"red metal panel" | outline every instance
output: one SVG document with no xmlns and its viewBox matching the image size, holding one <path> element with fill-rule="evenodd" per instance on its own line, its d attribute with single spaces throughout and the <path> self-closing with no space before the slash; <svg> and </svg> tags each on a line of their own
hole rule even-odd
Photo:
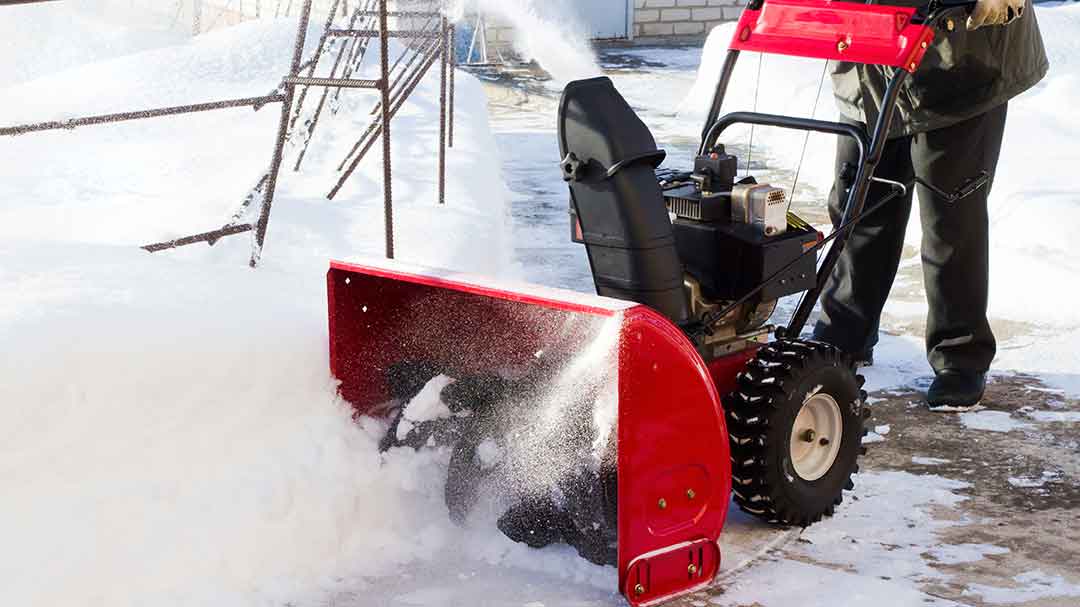
<svg viewBox="0 0 1080 607">
<path fill-rule="evenodd" d="M 633 605 L 647 605 L 708 584 L 719 570 L 720 556 L 717 542 L 727 514 L 731 486 L 729 445 L 717 390 L 708 368 L 685 335 L 662 315 L 646 307 L 599 297 L 526 286 L 518 290 L 470 281 L 441 270 L 402 271 L 396 264 L 362 265 L 335 263 L 328 274 L 331 369 L 341 382 L 340 393 L 363 415 L 388 400 L 387 369 L 403 361 L 435 363 L 450 373 L 490 372 L 509 377 L 527 376 L 541 358 L 571 356 L 588 345 L 610 322 L 619 322 L 617 447 L 618 481 L 618 560 L 620 588 Z"/>
<path fill-rule="evenodd" d="M 731 43 L 731 49 L 899 67 L 912 72 L 916 70 L 934 36 L 933 28 L 911 23 L 915 8 L 823 0 L 766 0 L 761 10 L 744 10 Z"/>
<path fill-rule="evenodd" d="M 708 365 L 709 371 L 712 376 L 719 395 L 723 398 L 735 390 L 737 386 L 737 374 L 745 369 L 747 363 L 756 355 L 758 348 L 750 348 L 746 350 L 713 360 Z"/>
<path fill-rule="evenodd" d="M 681 331 L 666 319 L 647 307 L 637 307 L 625 312 L 620 349 L 618 438 L 619 546 L 620 587 L 632 605 L 647 605 L 697 588 L 710 582 L 719 570 L 720 555 L 716 545 L 727 513 L 731 484 L 728 438 L 716 388 L 703 360 Z M 688 542 L 701 547 L 701 551 L 686 548 Z M 691 563 L 697 568 L 693 574 L 688 573 Z"/>
<path fill-rule="evenodd" d="M 350 272 L 415 284 L 476 294 L 497 299 L 537 305 L 565 311 L 610 316 L 621 310 L 633 307 L 633 303 L 531 284 L 508 281 L 498 281 L 488 278 L 439 269 L 417 266 L 385 260 L 379 260 L 361 264 L 339 261 L 330 261 L 331 273 L 335 271 Z"/>
<path fill-rule="evenodd" d="M 382 266 L 334 263 L 328 273 L 329 345 L 331 371 L 340 382 L 340 394 L 362 414 L 389 400 L 387 369 L 400 362 L 435 362 L 449 373 L 470 374 L 483 372 L 498 373 L 508 377 L 520 377 L 540 363 L 537 354 L 544 351 L 546 357 L 569 356 L 599 333 L 599 327 L 618 313 L 619 302 L 567 292 L 561 300 L 553 297 L 559 291 L 536 288 L 516 292 L 449 278 L 452 274 L 442 270 L 402 272 L 393 263 Z"/>
</svg>

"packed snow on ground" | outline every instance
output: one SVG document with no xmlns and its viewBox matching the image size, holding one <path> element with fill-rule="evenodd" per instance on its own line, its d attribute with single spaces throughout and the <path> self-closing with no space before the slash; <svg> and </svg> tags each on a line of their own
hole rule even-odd
<svg viewBox="0 0 1080 607">
<path fill-rule="evenodd" d="M 1013 577 L 1016 586 L 1005 588 L 973 584 L 965 594 L 976 597 L 989 604 L 1015 604 L 1026 603 L 1042 599 L 1052 599 L 1062 601 L 1071 601 L 1080 596 L 1080 586 L 1069 583 L 1060 576 L 1050 575 L 1037 570 L 1022 573 Z M 1063 605 L 1069 603 L 1058 603 Z"/>
<path fill-rule="evenodd" d="M 912 463 L 924 466 L 936 466 L 951 463 L 951 460 L 941 458 L 918 456 L 913 456 L 911 459 Z"/>
<path fill-rule="evenodd" d="M 1067 304 L 1077 295 L 1073 279 L 1080 270 L 1080 257 L 1075 253 L 1073 227 L 1080 224 L 1080 177 L 1074 168 L 1080 164 L 1080 115 L 1066 110 L 1080 95 L 1080 7 L 1075 4 L 1036 9 L 1051 61 L 1051 72 L 1041 84 L 1010 103 L 1008 129 L 990 203 L 991 240 L 991 319 L 1000 326 L 1021 325 L 1021 329 L 1010 328 L 1000 346 L 994 370 L 1030 372 L 1073 395 L 1080 394 L 1080 355 L 1074 344 L 1080 339 L 1080 308 Z M 806 116 L 827 119 L 837 118 L 828 75 L 822 80 L 822 61 L 762 56 L 760 90 L 755 94 L 759 58 L 756 54 L 744 53 L 734 76 L 725 110 L 750 109 L 766 112 Z M 802 181 L 825 193 L 833 180 L 834 137 L 812 134 L 803 157 L 804 134 L 776 129 L 755 128 L 754 142 L 771 164 L 793 167 L 804 157 Z M 872 389 L 906 384 L 927 373 L 918 339 L 886 337 L 876 353 L 876 367 L 866 371 Z M 706 111 L 735 25 L 716 27 L 706 44 L 699 78 L 681 110 L 685 116 L 702 117 Z M 926 306 L 890 305 L 886 311 L 902 325 L 921 322 Z M 746 126 L 730 129 L 725 139 L 745 143 L 751 134 Z M 915 210 L 907 242 L 917 245 L 920 232 Z"/>
<path fill-rule="evenodd" d="M 1011 486 L 1021 488 L 1039 488 L 1045 486 L 1046 483 L 1056 478 L 1060 475 L 1056 472 L 1044 471 L 1040 477 L 1009 477 L 1007 480 Z"/>
<path fill-rule="evenodd" d="M 1080 423 L 1080 412 L 1060 411 L 1032 411 L 1024 413 L 1039 422 L 1052 423 L 1065 423 L 1069 424 Z"/>
<path fill-rule="evenodd" d="M 884 436 L 870 430 L 862 440 L 863 445 L 883 442 L 886 440 Z"/>
<path fill-rule="evenodd" d="M 952 565 L 980 561 L 987 556 L 1007 554 L 1011 551 L 1005 547 L 987 544 L 958 544 L 954 545 L 944 545 L 936 546 L 929 551 L 929 555 L 938 563 L 946 565 Z"/>
<path fill-rule="evenodd" d="M 940 552 L 938 533 L 964 521 L 937 516 L 942 510 L 954 513 L 965 498 L 956 493 L 968 484 L 932 475 L 917 476 L 904 472 L 876 472 L 857 476 L 858 501 L 847 501 L 835 517 L 806 529 L 798 541 L 785 551 L 789 558 L 762 564 L 736 579 L 716 603 L 725 607 L 749 605 L 804 605 L 818 607 L 840 604 L 919 605 L 956 605 L 918 591 L 917 584 L 943 579 L 944 574 L 934 568 L 934 561 L 955 555 Z M 994 547 L 984 547 L 983 554 L 994 554 Z M 977 551 L 973 548 L 963 552 L 963 559 Z"/>
<path fill-rule="evenodd" d="M 959 414 L 960 421 L 963 426 L 970 429 L 997 432 L 1012 432 L 1010 431 L 1032 428 L 1031 424 L 1012 416 L 1009 412 L 999 411 L 982 410 L 978 411 L 964 412 Z"/>
</svg>

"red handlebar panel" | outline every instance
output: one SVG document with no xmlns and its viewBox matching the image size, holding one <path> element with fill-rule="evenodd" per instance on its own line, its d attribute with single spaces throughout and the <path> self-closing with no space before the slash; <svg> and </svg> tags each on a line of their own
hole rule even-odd
<svg viewBox="0 0 1080 607">
<path fill-rule="evenodd" d="M 916 9 L 910 8 L 825 0 L 766 0 L 760 10 L 745 10 L 739 22 L 730 49 L 898 67 L 913 72 L 918 68 L 929 45 L 934 40 L 934 30 L 926 25 L 916 25 L 911 22 Z"/>
</svg>

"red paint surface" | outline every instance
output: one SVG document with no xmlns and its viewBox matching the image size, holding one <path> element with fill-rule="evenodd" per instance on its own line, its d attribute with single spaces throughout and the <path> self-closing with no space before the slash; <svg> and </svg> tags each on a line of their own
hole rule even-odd
<svg viewBox="0 0 1080 607">
<path fill-rule="evenodd" d="M 564 291 L 573 298 L 563 299 L 538 293 L 557 293 L 561 290 L 536 287 L 537 293 L 517 291 L 506 288 L 498 288 L 456 278 L 456 273 L 437 269 L 416 267 L 416 272 L 401 271 L 389 265 L 382 267 L 371 264 L 366 265 L 331 260 L 331 273 L 336 270 L 344 272 L 350 272 L 376 278 L 386 278 L 395 281 L 480 295 L 501 300 L 531 304 L 571 312 L 580 312 L 604 316 L 613 316 L 620 308 L 612 307 L 612 301 L 594 297 L 595 303 L 590 304 L 580 301 L 589 298 L 575 292 Z M 530 287 L 533 285 L 520 285 Z"/>
<path fill-rule="evenodd" d="M 362 415 L 390 399 L 385 374 L 392 365 L 402 362 L 438 362 L 448 374 L 462 376 L 486 371 L 510 377 L 520 377 L 537 365 L 536 352 L 545 351 L 549 356 L 570 355 L 594 336 L 600 325 L 617 313 L 607 308 L 507 292 L 445 280 L 436 275 L 394 274 L 384 269 L 339 265 L 328 272 L 329 343 L 331 372 L 341 381 L 340 392 Z"/>
<path fill-rule="evenodd" d="M 545 357 L 570 356 L 589 342 L 606 322 L 620 322 L 618 352 L 618 561 L 620 589 L 633 605 L 646 605 L 708 584 L 719 570 L 720 557 L 717 542 L 727 514 L 731 483 L 728 439 L 717 388 L 709 369 L 682 332 L 658 313 L 642 305 L 614 311 L 610 300 L 569 293 L 561 300 L 549 289 L 544 297 L 445 279 L 443 271 L 401 273 L 388 269 L 335 263 L 328 274 L 331 370 L 341 382 L 340 393 L 362 414 L 388 399 L 385 370 L 400 361 L 435 361 L 448 367 L 448 373 L 497 372 L 511 377 L 527 373 L 540 350 Z M 746 360 L 741 354 L 712 364 L 713 372 L 731 373 L 720 382 L 726 389 Z M 633 591 L 642 582 L 643 593 Z"/>
<path fill-rule="evenodd" d="M 744 10 L 735 32 L 730 49 L 898 67 L 914 72 L 925 55 L 924 43 L 928 46 L 934 39 L 933 28 L 910 23 L 916 8 L 824 0 L 766 0 L 761 10 Z"/>
<path fill-rule="evenodd" d="M 729 442 L 717 391 L 706 364 L 682 332 L 664 317 L 642 305 L 625 312 L 619 366 L 618 464 L 619 474 L 619 559 L 620 587 L 632 605 L 645 605 L 691 590 L 714 578 L 720 567 L 719 549 L 703 560 L 695 576 L 687 573 L 696 552 L 688 550 L 641 562 L 642 556 L 687 542 L 699 541 L 715 546 L 726 518 L 731 487 Z M 635 593 L 635 586 L 640 583 L 644 592 Z"/>
<path fill-rule="evenodd" d="M 746 350 L 716 359 L 708 363 L 709 371 L 715 383 L 718 392 L 722 398 L 734 391 L 737 386 L 737 374 L 745 369 L 747 363 L 756 355 L 758 348 L 750 348 Z"/>
</svg>

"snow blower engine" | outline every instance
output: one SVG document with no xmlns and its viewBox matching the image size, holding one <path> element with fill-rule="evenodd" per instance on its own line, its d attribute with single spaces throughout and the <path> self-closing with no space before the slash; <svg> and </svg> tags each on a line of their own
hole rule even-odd
<svg viewBox="0 0 1080 607">
<path fill-rule="evenodd" d="M 706 361 L 759 346 L 773 328 L 764 326 L 772 316 L 779 298 L 813 289 L 817 278 L 816 257 L 802 254 L 822 240 L 823 236 L 789 211 L 789 199 L 784 189 L 756 182 L 753 177 L 737 179 L 738 159 L 717 144 L 696 158 L 693 172 L 655 171 L 667 155 L 657 148 L 652 135 L 607 77 L 569 83 L 564 92 L 558 117 L 564 179 L 570 184 L 572 240 L 586 246 L 598 294 L 639 302 L 653 307 L 688 332 Z"/>
<path fill-rule="evenodd" d="M 559 107 L 560 170 L 570 189 L 571 237 L 586 250 L 598 295 L 519 284 L 388 261 L 332 262 L 328 276 L 331 367 L 342 394 L 361 414 L 386 417 L 388 426 L 382 449 L 437 449 L 449 459 L 444 499 L 451 518 L 462 524 L 494 524 L 512 539 L 537 547 L 566 542 L 591 561 L 617 567 L 620 590 L 632 605 L 649 605 L 709 585 L 721 567 L 720 537 L 730 502 L 772 524 L 807 526 L 834 512 L 856 471 L 868 408 L 850 356 L 829 345 L 799 338 L 853 226 L 912 186 L 874 178 L 893 119 L 897 97 L 949 13 L 974 3 L 936 0 L 922 9 L 812 0 L 751 0 L 737 25 L 691 171 L 657 170 L 665 157 L 649 131 L 606 77 L 568 84 Z M 749 51 L 887 66 L 892 73 L 880 114 L 870 131 L 857 125 L 753 112 L 720 113 L 739 54 Z M 822 133 L 854 139 L 861 157 L 837 186 L 846 196 L 845 211 L 836 229 L 826 238 L 790 211 L 786 190 L 738 176 L 739 161 L 719 141 L 725 131 L 736 123 Z M 801 300 L 785 326 L 772 326 L 779 298 L 801 294 Z M 987 183 L 981 174 L 952 195 L 959 199 Z"/>
</svg>

